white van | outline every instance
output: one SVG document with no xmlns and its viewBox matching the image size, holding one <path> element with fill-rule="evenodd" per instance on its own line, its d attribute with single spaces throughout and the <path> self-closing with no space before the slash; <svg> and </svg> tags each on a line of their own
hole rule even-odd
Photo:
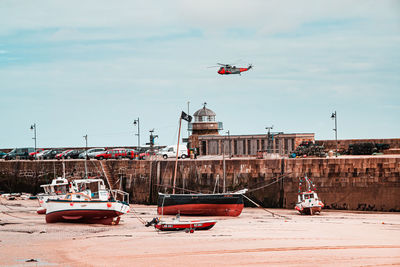
<svg viewBox="0 0 400 267">
<path fill-rule="evenodd" d="M 177 145 L 171 145 L 173 146 L 168 146 L 162 149 L 158 152 L 158 155 L 160 155 L 165 159 L 170 158 L 168 157 L 175 158 L 176 158 Z M 184 159 L 189 156 L 188 155 L 187 148 L 186 144 L 180 144 L 179 146 L 179 150 L 178 157 Z"/>
</svg>

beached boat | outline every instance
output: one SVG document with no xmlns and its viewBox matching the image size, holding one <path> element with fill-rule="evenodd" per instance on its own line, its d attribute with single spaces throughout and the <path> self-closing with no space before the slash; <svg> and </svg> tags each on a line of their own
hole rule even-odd
<svg viewBox="0 0 400 267">
<path fill-rule="evenodd" d="M 68 193 L 63 199 L 47 199 L 46 223 L 65 222 L 69 222 L 96 223 L 109 225 L 114 224 L 119 224 L 120 216 L 130 211 L 129 210 L 129 194 L 119 190 L 107 190 L 102 179 L 81 179 L 72 181 L 72 188 L 77 191 L 72 193 Z"/>
<path fill-rule="evenodd" d="M 212 228 L 216 223 L 218 221 L 214 220 L 200 220 L 184 221 L 180 221 L 180 216 L 178 215 L 177 214 L 176 218 L 170 221 L 165 221 L 157 219 L 159 218 L 154 218 L 154 219 L 146 224 L 147 227 L 153 225 L 157 230 L 164 231 L 184 231 L 192 233 L 196 230 L 208 230 Z"/>
<path fill-rule="evenodd" d="M 157 210 L 158 214 L 174 215 L 178 214 L 187 215 L 221 216 L 239 216 L 244 208 L 243 194 L 248 190 L 246 189 L 235 192 L 225 192 L 225 151 L 223 154 L 224 182 L 223 193 L 200 194 L 175 194 L 176 174 L 178 159 L 178 152 L 176 156 L 174 177 L 173 178 L 173 190 L 172 194 L 166 194 L 159 192 Z M 182 119 L 189 121 L 191 121 L 191 116 L 187 115 L 186 113 L 182 112 L 179 122 L 179 131 L 178 136 L 177 151 L 179 151 L 179 147 L 181 124 Z"/>
<path fill-rule="evenodd" d="M 243 210 L 244 204 L 242 192 L 237 192 L 233 193 L 205 194 L 167 194 L 159 193 L 158 202 L 158 214 L 173 215 L 179 214 L 186 215 L 222 216 L 239 216 Z"/>
<path fill-rule="evenodd" d="M 39 187 L 43 187 L 44 193 L 37 194 L 37 198 L 40 206 L 37 210 L 38 215 L 39 214 L 46 214 L 47 204 L 47 200 L 50 199 L 60 199 L 64 198 L 69 191 L 70 190 L 69 186 L 69 182 L 66 178 L 62 177 L 58 177 L 54 179 L 53 179 L 51 183 L 42 185 Z"/>
<path fill-rule="evenodd" d="M 320 213 L 322 209 L 324 206 L 323 202 L 319 199 L 317 194 L 315 191 L 315 187 L 311 180 L 305 176 L 304 179 L 300 179 L 299 184 L 298 197 L 298 201 L 295 206 L 295 209 L 301 213 L 301 214 L 312 215 L 318 213 Z M 307 187 L 306 191 L 301 192 L 301 188 L 303 183 L 306 183 Z"/>
</svg>

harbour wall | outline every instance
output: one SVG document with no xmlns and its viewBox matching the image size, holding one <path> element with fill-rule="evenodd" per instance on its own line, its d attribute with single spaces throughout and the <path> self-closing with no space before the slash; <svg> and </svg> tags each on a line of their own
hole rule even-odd
<svg viewBox="0 0 400 267">
<path fill-rule="evenodd" d="M 299 184 L 299 178 L 305 175 L 312 179 L 320 198 L 325 204 L 325 208 L 354 210 L 391 211 L 400 211 L 400 156 L 365 156 L 332 158 L 262 159 L 247 159 L 235 158 L 225 160 L 225 188 L 230 191 L 248 188 L 247 196 L 267 208 L 293 208 L 297 200 L 297 195 Z M 117 160 L 102 161 L 92 160 L 87 162 L 87 168 L 89 176 L 105 176 L 113 188 L 119 188 L 129 192 L 132 203 L 153 204 L 157 202 L 158 192 L 172 193 L 173 178 L 175 162 L 170 160 L 145 160 L 141 161 Z M 40 184 L 48 183 L 56 176 L 61 176 L 63 172 L 63 165 L 61 161 L 21 161 L 0 161 L 0 191 L 7 192 L 27 192 L 35 194 L 41 192 Z M 187 159 L 179 161 L 177 169 L 176 184 L 176 192 L 181 193 L 184 189 L 199 192 L 222 192 L 224 185 L 224 165 L 222 160 L 192 160 Z M 85 173 L 85 165 L 83 160 L 65 160 L 65 172 L 67 177 L 76 178 L 82 178 Z M 247 205 L 252 206 L 248 201 Z"/>
</svg>

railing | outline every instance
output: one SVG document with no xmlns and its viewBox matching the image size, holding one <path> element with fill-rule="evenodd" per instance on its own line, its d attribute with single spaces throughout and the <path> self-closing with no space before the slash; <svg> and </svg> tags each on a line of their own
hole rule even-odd
<svg viewBox="0 0 400 267">
<path fill-rule="evenodd" d="M 115 199 L 116 200 L 120 200 L 118 201 L 124 202 L 128 204 L 129 204 L 129 193 L 126 192 L 121 190 L 116 189 L 112 189 L 114 190 L 111 190 L 112 195 Z"/>
</svg>

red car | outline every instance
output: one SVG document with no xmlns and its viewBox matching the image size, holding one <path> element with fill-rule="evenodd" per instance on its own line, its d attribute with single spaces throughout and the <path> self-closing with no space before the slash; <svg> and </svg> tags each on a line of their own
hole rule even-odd
<svg viewBox="0 0 400 267">
<path fill-rule="evenodd" d="M 120 159 L 127 156 L 127 150 L 123 148 L 119 148 L 121 149 L 111 149 L 106 151 L 106 152 L 96 155 L 95 158 L 99 160 L 106 159 Z"/>
<path fill-rule="evenodd" d="M 57 154 L 55 157 L 55 159 L 60 159 L 64 158 L 65 154 L 66 154 L 71 151 L 72 151 L 71 148 L 70 150 L 66 150 L 62 152 Z"/>
<path fill-rule="evenodd" d="M 34 152 L 29 153 L 29 159 L 35 159 L 35 155 L 45 150 L 43 149 L 38 149 Z"/>
<path fill-rule="evenodd" d="M 137 150 L 131 149 L 127 149 L 126 158 L 131 159 L 131 160 L 138 159 L 139 155 L 139 151 Z"/>
</svg>

